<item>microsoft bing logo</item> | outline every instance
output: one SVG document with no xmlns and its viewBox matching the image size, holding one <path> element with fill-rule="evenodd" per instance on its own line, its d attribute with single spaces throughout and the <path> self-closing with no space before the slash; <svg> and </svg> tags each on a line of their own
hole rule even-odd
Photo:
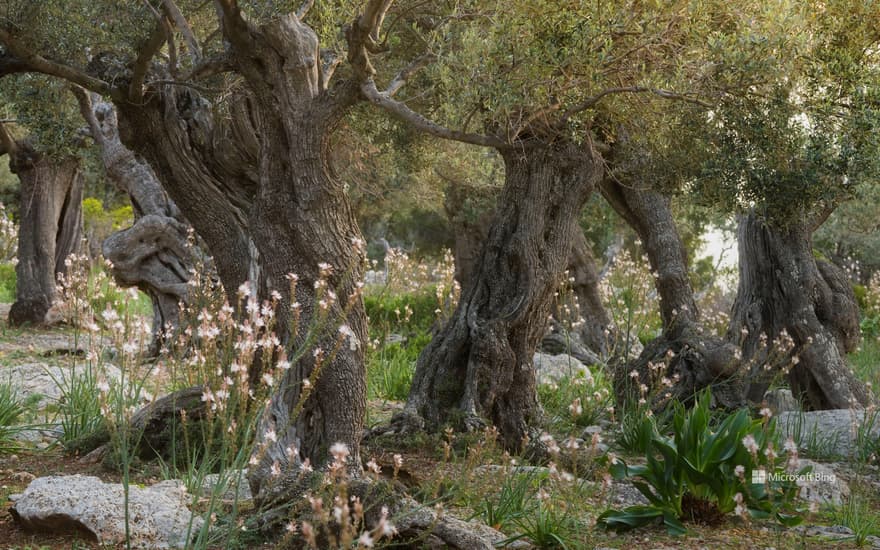
<svg viewBox="0 0 880 550">
<path fill-rule="evenodd" d="M 766 484 L 767 480 L 767 472 L 762 469 L 756 469 L 751 472 L 751 483 L 754 484 L 761 485 Z"/>
</svg>

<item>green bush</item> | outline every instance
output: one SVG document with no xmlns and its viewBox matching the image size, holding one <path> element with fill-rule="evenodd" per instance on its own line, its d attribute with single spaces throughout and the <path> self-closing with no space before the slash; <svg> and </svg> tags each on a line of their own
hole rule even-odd
<svg viewBox="0 0 880 550">
<path fill-rule="evenodd" d="M 389 334 L 394 333 L 406 336 L 416 333 L 429 331 L 437 318 L 438 301 L 433 288 L 427 288 L 423 292 L 391 295 L 384 294 L 364 296 L 366 314 L 370 320 L 371 332 Z"/>
<path fill-rule="evenodd" d="M 773 446 L 776 439 L 774 423 L 751 419 L 748 409 L 742 409 L 728 416 L 717 426 L 712 425 L 709 407 L 711 396 L 707 390 L 699 396 L 693 409 L 687 410 L 677 402 L 674 407 L 672 438 L 654 432 L 648 447 L 645 465 L 630 466 L 618 458 L 609 459 L 611 474 L 617 479 L 629 479 L 651 504 L 641 506 L 632 506 L 622 510 L 607 510 L 596 520 L 600 526 L 619 531 L 640 527 L 661 519 L 670 534 L 683 534 L 686 530 L 682 522 L 686 520 L 708 523 L 718 521 L 731 512 L 762 519 L 774 518 L 785 526 L 797 525 L 802 519 L 792 505 L 799 489 L 791 476 L 778 477 L 770 474 L 784 474 L 784 459 L 776 455 Z M 764 472 L 763 481 L 760 474 L 753 479 L 752 472 Z M 803 468 L 798 474 L 806 474 L 811 469 Z"/>
<path fill-rule="evenodd" d="M 10 382 L 2 382 L 0 385 L 0 452 L 4 452 L 16 449 L 18 445 L 12 436 L 23 430 L 19 425 L 23 415 L 26 411 L 25 405 L 20 398 Z"/>
<path fill-rule="evenodd" d="M 13 302 L 15 298 L 16 286 L 16 279 L 15 266 L 10 263 L 0 263 L 0 302 L 7 303 Z"/>
</svg>

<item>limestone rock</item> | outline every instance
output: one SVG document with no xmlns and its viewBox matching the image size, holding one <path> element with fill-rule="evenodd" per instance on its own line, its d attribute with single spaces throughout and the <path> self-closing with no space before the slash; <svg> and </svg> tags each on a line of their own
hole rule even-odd
<svg viewBox="0 0 880 550">
<path fill-rule="evenodd" d="M 117 545 L 125 542 L 125 523 L 123 485 L 106 483 L 96 477 L 79 475 L 42 477 L 32 481 L 22 494 L 9 496 L 15 503 L 10 510 L 16 521 L 26 529 L 55 533 L 74 530 L 89 532 L 102 544 Z M 132 547 L 159 549 L 186 547 L 188 533 L 196 533 L 201 527 L 203 520 L 193 516 L 185 504 L 189 499 L 180 481 L 164 481 L 146 488 L 141 488 L 133 485 L 129 487 L 129 521 Z"/>
<path fill-rule="evenodd" d="M 808 466 L 812 466 L 812 472 L 798 479 L 797 483 L 800 488 L 799 497 L 803 500 L 820 504 L 828 504 L 841 505 L 850 495 L 850 489 L 846 481 L 829 465 L 818 463 L 810 460 L 800 459 L 799 464 L 799 469 Z"/>
<path fill-rule="evenodd" d="M 802 450 L 809 448 L 813 451 L 829 457 L 836 456 L 848 458 L 857 452 L 858 442 L 861 433 L 863 439 L 869 437 L 875 440 L 880 436 L 880 415 L 875 411 L 868 412 L 856 409 L 838 409 L 803 412 L 784 412 L 779 415 L 777 425 L 780 432 L 793 438 Z"/>
<path fill-rule="evenodd" d="M 79 366 L 75 372 L 66 367 L 50 366 L 45 363 L 27 363 L 8 368 L 0 372 L 0 379 L 9 380 L 15 388 L 20 399 L 26 399 L 33 395 L 39 394 L 41 398 L 37 404 L 38 409 L 52 401 L 56 401 L 61 398 L 64 392 L 63 387 L 71 381 L 73 376 L 82 376 L 85 372 L 85 367 Z M 101 366 L 97 375 L 98 380 L 105 380 L 109 382 L 120 379 L 121 373 L 118 368 L 110 364 L 106 364 Z"/>
<path fill-rule="evenodd" d="M 793 395 L 790 389 L 784 388 L 778 388 L 776 389 L 767 391 L 764 396 L 764 400 L 773 413 L 778 415 L 783 412 L 792 411 L 801 411 L 800 404 Z"/>
<path fill-rule="evenodd" d="M 218 496 L 223 500 L 251 501 L 253 498 L 246 475 L 246 471 L 241 471 L 240 477 L 235 471 L 226 473 L 223 480 L 224 484 L 224 492 Z M 206 498 L 210 498 L 212 493 L 217 485 L 221 482 L 220 474 L 207 474 L 202 482 L 201 491 Z M 238 480 L 238 489 L 234 486 Z"/>
<path fill-rule="evenodd" d="M 592 376 L 588 368 L 576 358 L 565 354 L 557 355 L 550 355 L 538 352 L 534 356 L 534 364 L 539 384 L 549 384 L 557 382 L 563 378 L 573 378 L 579 376 L 584 376 L 587 380 L 591 380 Z"/>
</svg>

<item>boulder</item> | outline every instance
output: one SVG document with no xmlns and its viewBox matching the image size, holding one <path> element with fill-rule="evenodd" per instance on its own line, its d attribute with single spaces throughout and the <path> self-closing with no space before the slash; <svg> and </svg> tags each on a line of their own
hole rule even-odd
<svg viewBox="0 0 880 550">
<path fill-rule="evenodd" d="M 589 370 L 584 364 L 574 357 L 566 354 L 554 355 L 550 355 L 539 352 L 534 355 L 534 365 L 536 370 L 537 380 L 539 384 L 551 384 L 557 382 L 563 378 L 573 378 L 579 376 L 583 376 L 590 380 L 592 376 Z"/>
<path fill-rule="evenodd" d="M 96 477 L 79 475 L 41 477 L 32 481 L 23 493 L 9 497 L 14 503 L 10 511 L 15 520 L 25 529 L 54 533 L 75 531 L 89 533 L 101 544 L 116 546 L 125 542 L 125 522 L 123 485 L 115 483 L 105 483 Z M 129 523 L 132 547 L 157 549 L 182 548 L 187 545 L 188 539 L 202 527 L 203 519 L 193 516 L 186 506 L 189 499 L 181 482 L 174 480 L 161 482 L 146 488 L 130 485 L 129 490 Z"/>
<path fill-rule="evenodd" d="M 823 458 L 828 457 L 851 457 L 858 453 L 860 443 L 875 442 L 880 438 L 880 416 L 877 411 L 867 411 L 859 409 L 838 409 L 803 412 L 797 411 L 781 413 L 778 417 L 777 425 L 780 432 L 787 436 L 791 436 L 798 444 L 801 451 L 808 451 Z"/>
<path fill-rule="evenodd" d="M 246 471 L 242 470 L 239 475 L 236 471 L 227 472 L 223 478 L 223 492 L 219 496 L 220 499 L 229 501 L 233 500 L 244 501 L 249 501 L 253 499 L 249 484 L 246 475 Z M 216 487 L 221 481 L 220 474 L 207 474 L 202 482 L 201 489 L 202 495 L 206 498 L 210 498 Z M 238 482 L 238 488 L 236 489 L 236 482 Z"/>
<path fill-rule="evenodd" d="M 777 388 L 766 392 L 764 396 L 764 400 L 773 413 L 778 415 L 783 412 L 794 411 L 801 411 L 800 403 L 793 395 L 790 389 L 784 388 Z"/>
<path fill-rule="evenodd" d="M 800 458 L 798 469 L 808 466 L 812 466 L 812 472 L 797 478 L 797 483 L 800 488 L 799 498 L 808 502 L 814 502 L 821 505 L 828 504 L 841 505 L 850 495 L 850 489 L 847 483 L 831 466 Z"/>
<path fill-rule="evenodd" d="M 38 408 L 42 408 L 50 402 L 59 400 L 64 392 L 64 386 L 70 383 L 74 375 L 79 376 L 85 374 L 85 367 L 79 366 L 75 372 L 68 367 L 52 366 L 45 363 L 27 363 L 0 370 L 0 380 L 9 381 L 15 389 L 19 398 L 25 400 L 34 395 L 42 396 L 36 404 Z M 105 380 L 109 382 L 120 379 L 121 373 L 118 368 L 110 364 L 105 364 L 99 368 L 98 380 Z"/>
</svg>

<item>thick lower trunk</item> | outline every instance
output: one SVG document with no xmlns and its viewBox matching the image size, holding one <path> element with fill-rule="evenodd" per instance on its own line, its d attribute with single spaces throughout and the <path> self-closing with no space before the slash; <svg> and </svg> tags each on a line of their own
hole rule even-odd
<svg viewBox="0 0 880 550">
<path fill-rule="evenodd" d="M 25 144 L 20 144 L 11 156 L 10 168 L 19 176 L 21 184 L 21 199 L 17 275 L 16 299 L 10 310 L 9 322 L 13 327 L 25 324 L 42 324 L 56 297 L 56 276 L 65 271 L 65 258 L 79 250 L 82 232 L 82 205 L 83 185 L 78 160 L 68 159 L 57 161 L 43 157 Z"/>
<path fill-rule="evenodd" d="M 280 298 L 276 316 L 279 336 L 289 358 L 297 358 L 281 378 L 261 419 L 248 477 L 257 502 L 263 505 L 287 501 L 302 488 L 304 463 L 319 468 L 328 464 L 333 444 L 347 446 L 349 467 L 360 471 L 359 449 L 366 406 L 366 382 L 364 346 L 367 339 L 365 310 L 360 296 L 364 243 L 350 207 L 343 183 L 332 178 L 329 163 L 330 136 L 339 120 L 359 98 L 356 86 L 341 83 L 330 90 L 323 89 L 319 75 L 320 52 L 316 34 L 292 13 L 257 28 L 230 11 L 223 20 L 223 33 L 229 40 L 230 63 L 243 76 L 251 95 L 259 147 L 258 187 L 248 222 L 252 249 L 249 275 L 258 301 L 277 293 Z M 298 331 L 289 331 L 292 303 L 298 307 Z M 292 296 L 290 291 L 289 274 L 299 277 Z"/>
<path fill-rule="evenodd" d="M 731 319 L 729 338 L 740 345 L 749 373 L 746 395 L 751 401 L 760 402 L 772 378 L 785 371 L 793 392 L 807 409 L 823 409 L 863 407 L 871 403 L 870 394 L 846 365 L 845 355 L 858 341 L 858 310 L 852 290 L 839 268 L 814 259 L 811 240 L 812 229 L 805 221 L 795 222 L 785 227 L 779 227 L 752 212 L 740 218 L 738 231 L 740 268 L 739 288 Z"/>
<path fill-rule="evenodd" d="M 601 300 L 598 284 L 600 279 L 592 253 L 583 231 L 578 230 L 572 233 L 571 251 L 566 269 L 571 280 L 567 286 L 571 289 L 574 300 L 566 304 L 554 303 L 553 314 L 556 319 L 562 321 L 581 321 L 575 331 L 575 340 L 583 343 L 591 362 L 607 356 L 612 330 L 610 317 Z M 496 198 L 488 196 L 488 192 L 453 184 L 446 191 L 445 207 L 448 219 L 455 229 L 454 257 L 455 263 L 455 277 L 462 289 L 466 286 L 477 266 L 482 248 L 488 236 L 493 217 Z M 545 340 L 550 348 L 564 352 L 570 345 L 572 334 L 563 325 L 556 325 L 559 331 L 555 330 L 548 334 Z M 567 306 L 570 310 L 565 314 L 560 310 Z"/>
<path fill-rule="evenodd" d="M 135 220 L 132 227 L 116 232 L 106 239 L 102 246 L 102 254 L 113 263 L 113 276 L 121 286 L 136 286 L 149 295 L 153 306 L 153 351 L 157 352 L 165 330 L 176 330 L 179 324 L 179 304 L 187 304 L 191 270 L 196 263 L 195 250 L 187 242 L 189 228 L 176 206 L 166 195 L 152 169 L 121 143 L 115 108 L 96 95 L 89 96 L 84 90 L 78 94 L 82 114 L 87 120 L 93 137 L 100 148 L 105 172 L 114 185 L 129 196 L 135 213 Z"/>
<path fill-rule="evenodd" d="M 532 361 L 536 347 L 544 333 L 552 299 L 568 260 L 572 240 L 577 228 L 577 216 L 601 174 L 601 164 L 572 144 L 504 152 L 506 179 L 488 236 L 484 243 L 473 275 L 465 286 L 457 309 L 449 322 L 421 354 L 405 410 L 398 420 L 402 422 L 426 423 L 429 429 L 438 429 L 443 423 L 461 420 L 470 428 L 487 421 L 497 426 L 504 442 L 509 448 L 519 448 L 538 410 Z"/>
</svg>

